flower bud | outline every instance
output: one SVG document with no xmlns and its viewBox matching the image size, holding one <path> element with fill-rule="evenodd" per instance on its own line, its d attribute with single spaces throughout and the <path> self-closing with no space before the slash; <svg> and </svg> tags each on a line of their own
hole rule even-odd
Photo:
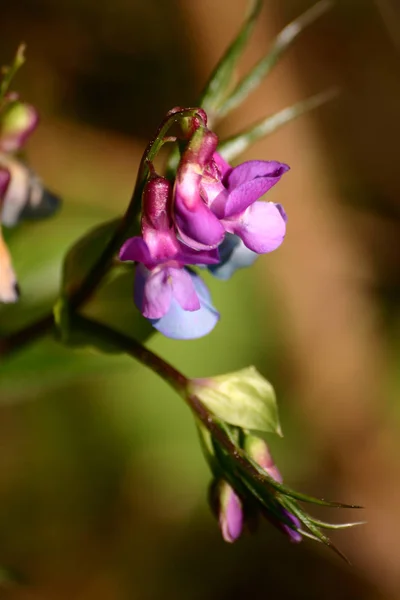
<svg viewBox="0 0 400 600">
<path fill-rule="evenodd" d="M 252 458 L 277 482 L 282 483 L 283 479 L 280 472 L 275 464 L 269 449 L 265 441 L 259 437 L 248 435 L 245 440 L 245 449 Z"/>
<path fill-rule="evenodd" d="M 39 119 L 36 109 L 32 106 L 18 101 L 13 101 L 7 106 L 1 116 L 0 133 L 0 150 L 4 152 L 14 152 L 20 150 L 26 140 L 36 127 Z"/>
<path fill-rule="evenodd" d="M 280 472 L 275 464 L 266 442 L 262 439 L 251 435 L 247 435 L 244 444 L 245 449 L 252 458 L 277 482 L 282 483 L 283 479 Z M 297 543 L 301 541 L 302 537 L 298 530 L 301 526 L 299 519 L 284 508 L 282 508 L 282 518 L 270 515 L 264 508 L 262 511 L 266 518 L 272 522 L 275 526 L 286 534 L 290 539 L 290 541 Z"/>
<path fill-rule="evenodd" d="M 217 515 L 223 539 L 229 543 L 234 543 L 240 536 L 243 529 L 243 511 L 242 502 L 234 490 L 226 480 L 217 480 L 213 485 L 211 492 L 211 501 L 214 511 Z"/>
<path fill-rule="evenodd" d="M 144 188 L 143 197 L 143 214 L 146 220 L 153 228 L 158 230 L 163 229 L 168 229 L 173 225 L 170 216 L 172 193 L 172 185 L 166 178 L 159 176 L 152 176 Z M 142 225 L 147 226 L 142 223 Z"/>
</svg>

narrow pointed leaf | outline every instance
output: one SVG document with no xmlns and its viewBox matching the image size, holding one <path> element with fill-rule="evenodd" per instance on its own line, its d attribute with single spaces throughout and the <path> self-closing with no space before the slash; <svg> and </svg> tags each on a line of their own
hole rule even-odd
<svg viewBox="0 0 400 600">
<path fill-rule="evenodd" d="M 305 525 L 312 535 L 319 539 L 323 543 L 337 554 L 346 562 L 349 564 L 351 564 L 349 560 L 345 554 L 339 550 L 325 534 L 314 524 L 312 520 L 296 503 L 286 499 L 285 504 L 287 509 L 291 512 Z"/>
<path fill-rule="evenodd" d="M 277 36 L 269 53 L 257 63 L 250 73 L 241 80 L 223 104 L 218 109 L 218 118 L 222 118 L 243 102 L 247 97 L 261 82 L 270 72 L 282 55 L 302 31 L 328 10 L 333 4 L 331 0 L 321 0 L 296 19 L 287 25 Z"/>
<path fill-rule="evenodd" d="M 206 112 L 211 122 L 214 115 L 219 113 L 218 108 L 226 97 L 231 84 L 232 76 L 238 60 L 253 29 L 260 11 L 262 4 L 262 0 L 253 0 L 247 17 L 242 26 L 238 34 L 232 43 L 228 48 L 213 72 L 200 98 L 199 104 Z"/>
<path fill-rule="evenodd" d="M 324 522 L 314 518 L 310 518 L 310 521 L 316 525 L 316 526 L 327 529 L 336 530 L 344 529 L 366 524 L 368 522 L 364 521 L 352 522 L 347 523 L 333 524 Z"/>
<path fill-rule="evenodd" d="M 252 144 L 266 136 L 270 135 L 284 125 L 304 114 L 326 103 L 336 97 L 338 93 L 336 89 L 331 89 L 313 96 L 281 111 L 258 122 L 249 129 L 227 139 L 221 142 L 217 150 L 227 162 L 230 162 L 239 156 L 249 148 Z"/>
</svg>

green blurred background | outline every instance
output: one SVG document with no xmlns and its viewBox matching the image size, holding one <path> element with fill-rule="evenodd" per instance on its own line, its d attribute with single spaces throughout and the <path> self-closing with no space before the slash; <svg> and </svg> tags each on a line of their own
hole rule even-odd
<svg viewBox="0 0 400 600">
<path fill-rule="evenodd" d="M 164 383 L 129 359 L 64 349 L 48 338 L 0 365 L 0 563 L 17 574 L 21 584 L 3 584 L 0 598 L 20 600 L 159 600 L 266 598 L 400 598 L 400 476 L 399 407 L 400 179 L 398 175 L 400 124 L 400 11 L 395 0 L 338 0 L 333 9 L 304 33 L 259 90 L 219 128 L 221 135 L 232 134 L 256 119 L 333 85 L 341 89 L 339 99 L 277 132 L 248 151 L 245 158 L 279 159 L 293 168 L 268 198 L 284 204 L 289 216 L 288 234 L 283 247 L 226 283 L 206 279 L 223 320 L 204 340 L 179 342 L 154 336 L 148 344 L 187 375 L 201 377 L 255 364 L 277 389 L 285 439 L 270 441 L 274 455 L 289 485 L 311 494 L 366 506 L 364 513 L 313 510 L 327 520 L 368 519 L 368 526 L 331 536 L 353 562 L 351 569 L 322 547 L 307 542 L 293 547 L 268 524 L 231 547 L 223 542 L 207 504 L 209 476 L 189 411 Z M 130 197 L 142 151 L 165 112 L 175 105 L 192 105 L 217 59 L 239 26 L 247 3 L 243 0 L 27 0 L 3 1 L 1 8 L 0 60 L 8 63 L 20 41 L 28 42 L 28 61 L 15 82 L 24 99 L 39 107 L 42 123 L 28 145 L 29 160 L 49 186 L 64 197 L 63 211 L 51 221 L 25 225 L 6 233 L 23 292 L 21 304 L 0 308 L 0 332 L 6 333 L 44 313 L 56 298 L 62 257 L 72 242 L 92 225 L 121 214 Z M 310 5 L 307 0 L 266 1 L 258 28 L 241 65 L 244 71 L 264 54 L 280 28 Z"/>
</svg>

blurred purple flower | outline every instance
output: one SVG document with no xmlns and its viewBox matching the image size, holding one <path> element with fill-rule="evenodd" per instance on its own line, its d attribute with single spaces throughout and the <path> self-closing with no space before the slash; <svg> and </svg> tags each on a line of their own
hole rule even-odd
<svg viewBox="0 0 400 600">
<path fill-rule="evenodd" d="M 22 147 L 28 138 L 35 129 L 39 121 L 39 117 L 35 108 L 31 105 L 18 101 L 13 94 L 10 99 L 3 109 L 1 116 L 0 127 L 0 151 L 8 153 L 19 151 Z"/>
</svg>

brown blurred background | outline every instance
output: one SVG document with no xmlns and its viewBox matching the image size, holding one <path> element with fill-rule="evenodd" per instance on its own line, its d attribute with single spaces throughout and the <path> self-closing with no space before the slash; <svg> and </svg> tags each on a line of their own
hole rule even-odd
<svg viewBox="0 0 400 600">
<path fill-rule="evenodd" d="M 8 600 L 157 600 L 267 598 L 400 599 L 400 412 L 399 408 L 400 180 L 398 173 L 400 126 L 400 8 L 396 0 L 337 0 L 333 9 L 303 33 L 260 89 L 220 126 L 221 136 L 234 133 L 253 121 L 330 86 L 340 87 L 339 98 L 256 144 L 244 157 L 283 160 L 292 168 L 269 198 L 283 203 L 289 216 L 288 234 L 283 247 L 227 283 L 208 281 L 223 319 L 206 339 L 185 343 L 154 337 L 149 344 L 188 375 L 204 376 L 254 364 L 272 381 L 278 392 L 285 439 L 270 442 L 287 483 L 305 492 L 366 506 L 363 514 L 313 510 L 328 520 L 368 519 L 368 525 L 332 536 L 354 565 L 350 568 L 322 547 L 306 542 L 294 548 L 268 525 L 231 547 L 223 543 L 205 502 L 209 475 L 201 455 L 190 415 L 165 385 L 127 359 L 64 350 L 48 339 L 2 365 L 0 401 L 0 564 L 16 573 L 21 584 L 4 584 L 0 596 Z M 0 59 L 6 64 L 22 39 L 28 43 L 28 62 L 15 81 L 24 98 L 39 107 L 43 122 L 28 145 L 29 159 L 48 185 L 64 196 L 64 210 L 50 223 L 37 223 L 9 233 L 9 240 L 24 293 L 23 304 L 0 310 L 0 328 L 4 332 L 42 313 L 55 298 L 64 250 L 88 227 L 120 213 L 130 197 L 141 152 L 164 113 L 174 105 L 193 105 L 211 70 L 239 26 L 246 7 L 245 0 L 96 0 L 4 0 L 1 9 Z M 312 3 L 305 0 L 266 1 L 260 22 L 240 67 L 244 71 L 266 52 L 275 34 Z"/>
</svg>

